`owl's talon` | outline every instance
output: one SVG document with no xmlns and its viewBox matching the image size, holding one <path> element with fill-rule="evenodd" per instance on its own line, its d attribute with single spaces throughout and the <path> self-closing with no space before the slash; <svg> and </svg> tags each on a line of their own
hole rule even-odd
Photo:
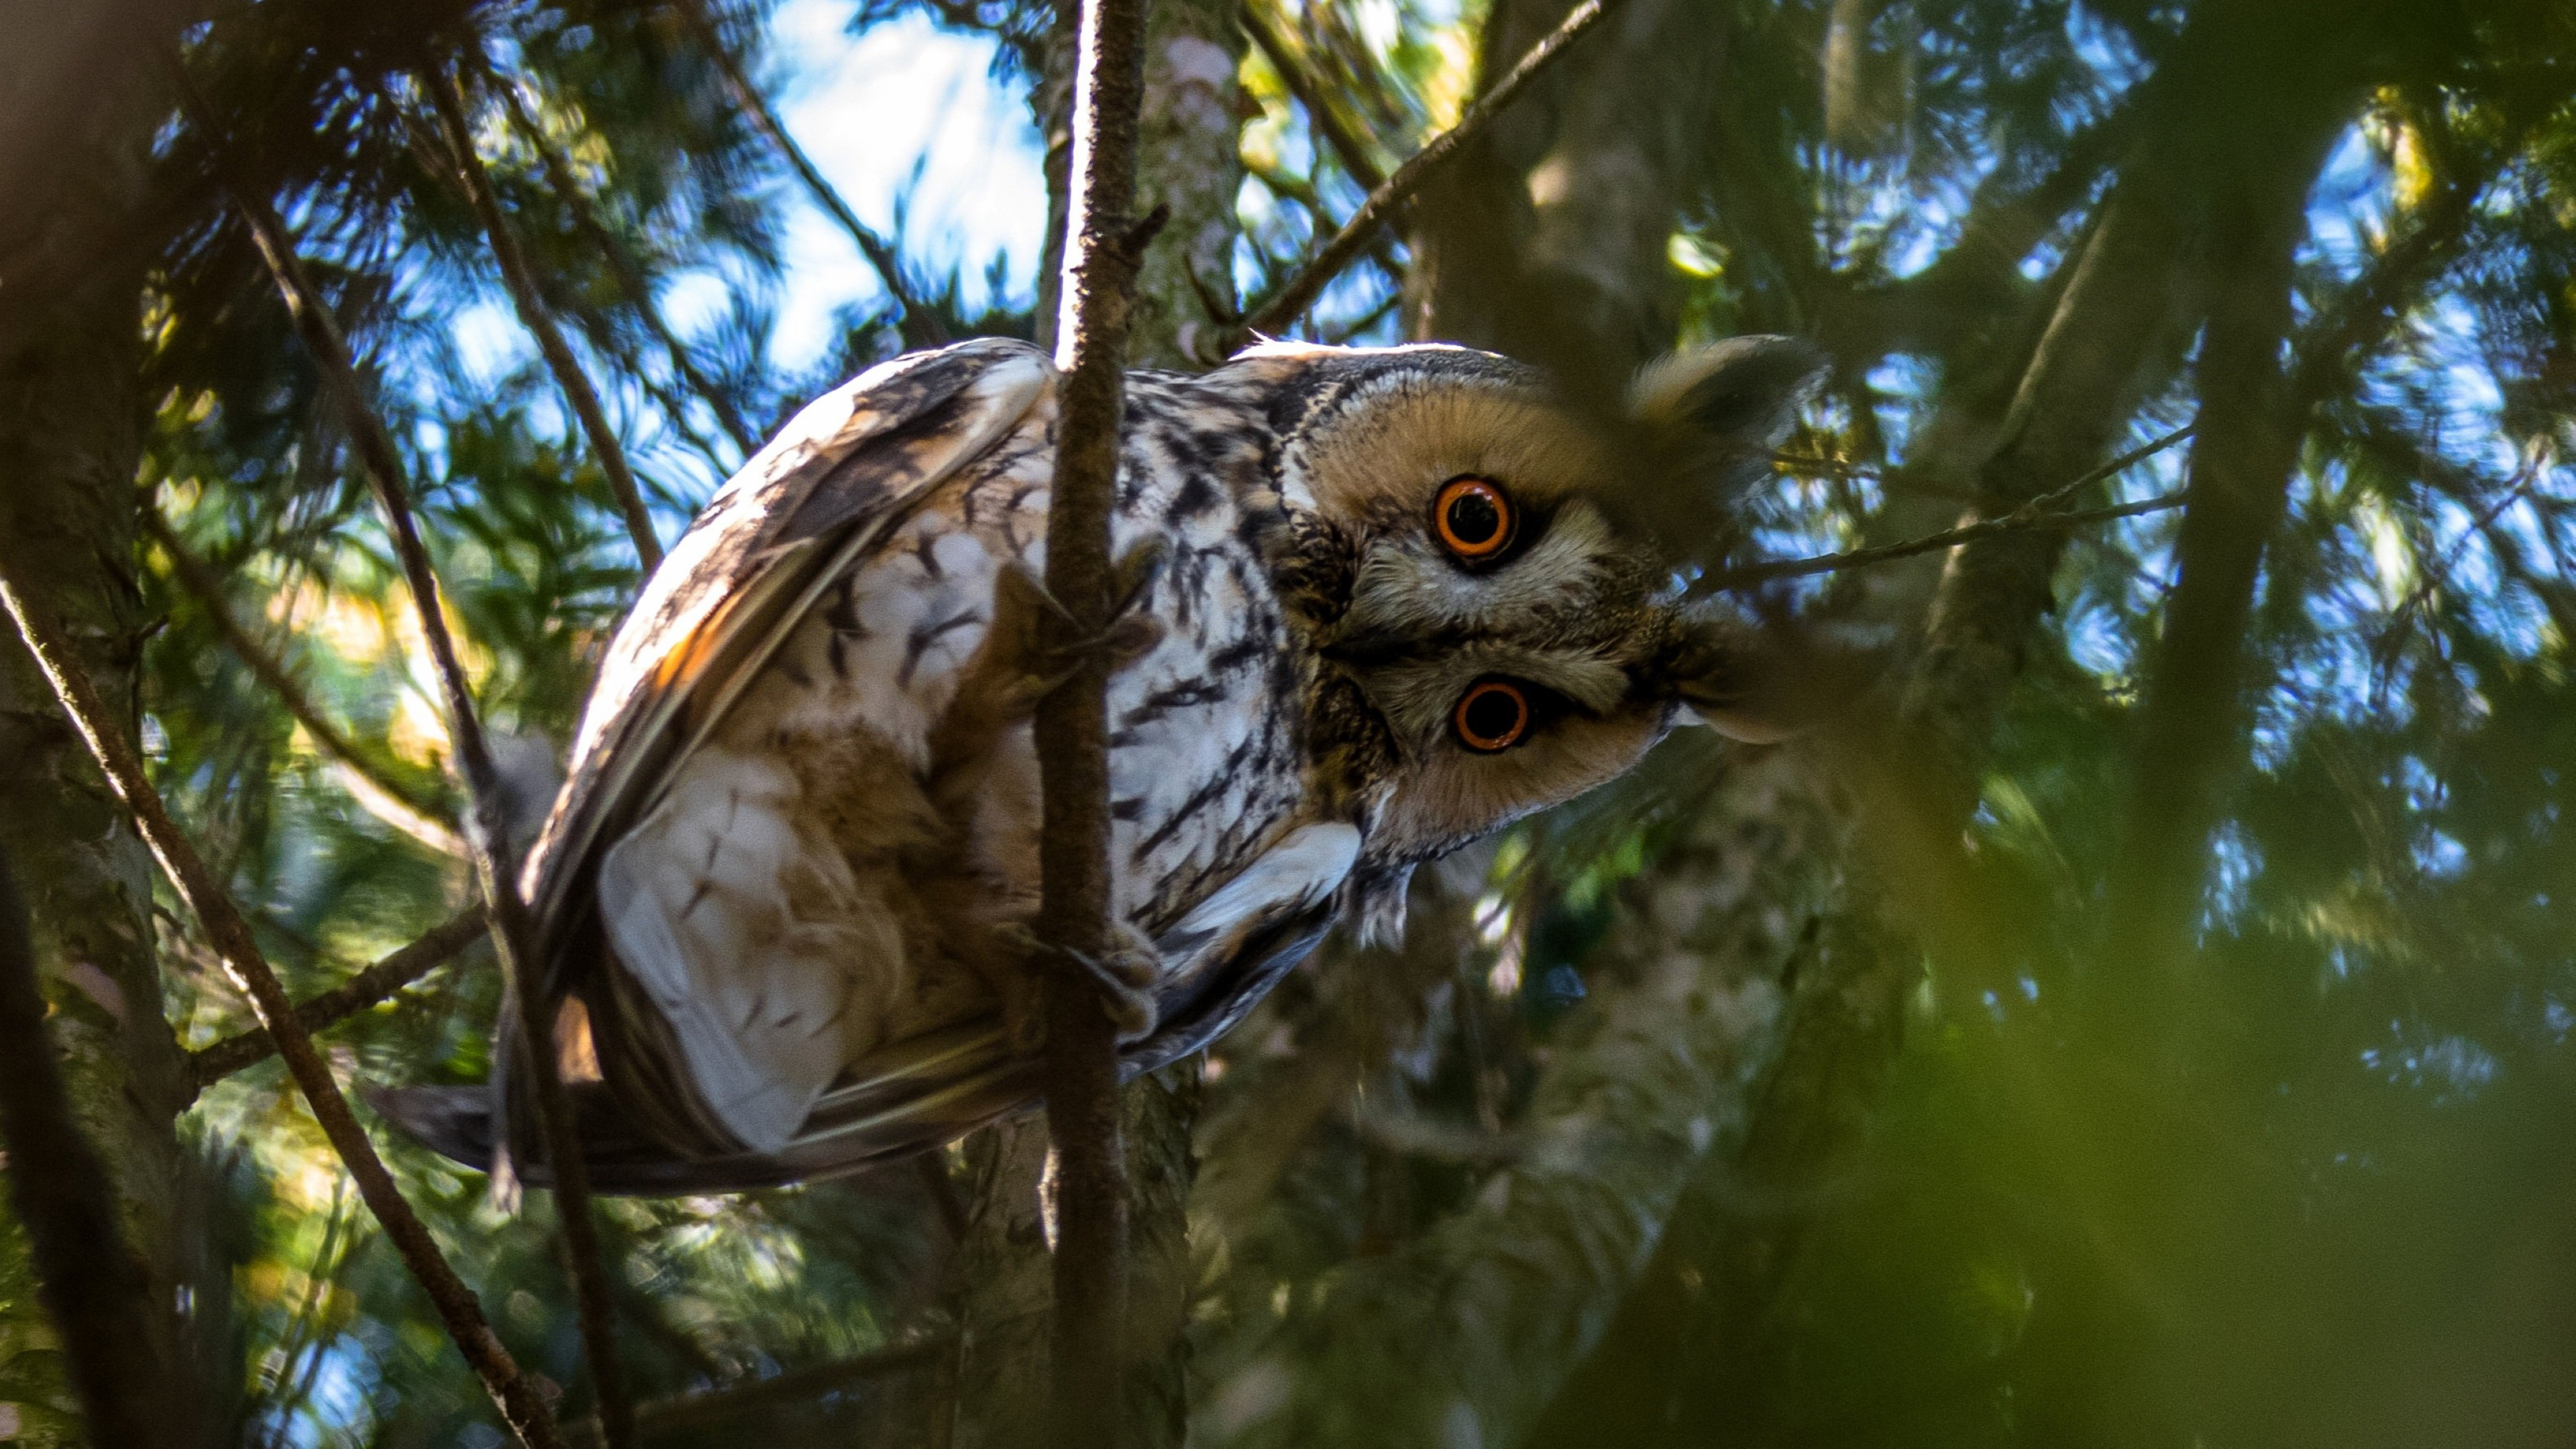
<svg viewBox="0 0 2576 1449">
<path fill-rule="evenodd" d="M 1121 1045 L 1149 1036 L 1159 1021 L 1159 1007 L 1152 991 L 1164 964 L 1150 937 L 1130 924 L 1112 922 L 1110 947 L 1097 958 L 1044 940 L 1025 922 L 1006 922 L 994 928 L 995 936 L 1027 969 L 1016 985 L 1002 989 L 1005 1032 L 1016 1048 L 1034 1051 L 1044 1040 L 1043 1018 L 1036 989 L 1037 973 L 1048 958 L 1066 960 L 1082 968 L 1100 986 L 1102 1007 L 1112 1021 Z"/>
</svg>

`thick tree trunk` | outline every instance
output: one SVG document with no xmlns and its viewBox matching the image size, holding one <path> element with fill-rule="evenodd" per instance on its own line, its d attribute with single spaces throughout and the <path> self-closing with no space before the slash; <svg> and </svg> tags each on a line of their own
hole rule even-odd
<svg viewBox="0 0 2576 1449">
<path fill-rule="evenodd" d="M 1705 15 L 1667 0 L 1629 0 L 1554 73 L 1539 80 L 1428 184 L 1417 206 L 1407 311 L 1413 336 L 1485 347 L 1547 367 L 1570 389 L 1595 399 L 1613 397 L 1638 365 L 1669 348 L 1675 339 L 1681 288 L 1666 251 L 1681 209 L 1683 177 L 1692 169 L 1706 90 L 1725 40 Z M 1573 7 L 1562 0 L 1501 0 L 1484 28 L 1480 66 L 1488 83 L 1564 20 Z"/>
<path fill-rule="evenodd" d="M 1134 368 L 1197 368 L 1216 359 L 1202 355 L 1222 331 L 1201 295 L 1231 310 L 1235 201 L 1242 180 L 1235 76 L 1245 42 L 1233 0 L 1157 0 L 1149 14 L 1146 89 L 1138 180 L 1138 208 L 1169 207 L 1170 217 L 1140 266 L 1129 361 Z M 1039 1442 L 1047 1398 L 1050 1272 L 1039 1200 L 1048 1144 L 1044 1120 L 1032 1116 L 979 1134 L 966 1145 L 969 1217 L 953 1278 L 960 1337 L 950 1442 L 958 1449 L 1010 1449 Z M 1199 1094 L 1195 1059 L 1124 1089 L 1121 1126 L 1128 1156 L 1131 1370 L 1127 1442 L 1142 1449 L 1179 1444 L 1186 1411 L 1187 1203 L 1195 1166 L 1191 1138 Z M 1052 341 L 1066 188 L 1071 55 L 1069 28 L 1053 47 L 1034 102 L 1048 143 L 1051 225 L 1040 290 L 1041 337 Z"/>
<path fill-rule="evenodd" d="M 73 633 L 83 664 L 134 728 L 140 719 L 133 691 L 146 622 L 135 578 L 136 475 L 147 404 L 141 394 L 143 261 L 130 227 L 142 192 L 155 95 L 150 57 L 157 11 L 145 6 L 0 4 L 0 169 L 11 187 L 0 227 L 0 291 L 10 292 L 0 344 L 0 541 L 13 572 Z M 190 1269 L 176 1209 L 183 1164 L 171 1123 L 181 1095 L 181 1058 L 163 1015 L 151 920 L 152 866 L 13 630 L 0 637 L 0 835 L 27 899 L 54 1039 L 78 1123 L 104 1162 L 125 1219 L 120 1225 L 150 1274 L 165 1362 L 181 1362 L 180 1323 L 168 1314 Z M 0 1314 L 0 1422 L 32 1443 L 67 1441 L 71 1399 L 50 1349 L 53 1335 L 32 1296 L 10 1290 Z M 0 1281 L 26 1282 L 26 1246 L 13 1221 L 0 1245 Z"/>
</svg>

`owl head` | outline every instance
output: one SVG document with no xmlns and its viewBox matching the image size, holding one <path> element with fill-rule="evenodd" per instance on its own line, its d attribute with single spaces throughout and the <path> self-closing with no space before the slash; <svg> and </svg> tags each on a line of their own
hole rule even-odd
<svg viewBox="0 0 2576 1449">
<path fill-rule="evenodd" d="M 1446 345 L 1335 352 L 1306 348 L 1262 349 L 1283 364 L 1272 422 L 1280 443 L 1275 470 L 1284 522 L 1273 555 L 1316 666 L 1310 721 L 1319 773 L 1345 789 L 1367 826 L 1363 868 L 1383 878 L 1619 775 L 1677 723 L 1703 723 L 1742 739 L 1771 739 L 1785 731 L 1748 684 L 1747 630 L 1685 589 L 1687 572 L 1747 481 L 1767 471 L 1772 450 L 1821 373 L 1821 357 L 1792 339 L 1756 336 L 1675 355 L 1643 371 L 1616 419 L 1587 416 L 1557 398 L 1537 372 L 1502 358 Z"/>
</svg>

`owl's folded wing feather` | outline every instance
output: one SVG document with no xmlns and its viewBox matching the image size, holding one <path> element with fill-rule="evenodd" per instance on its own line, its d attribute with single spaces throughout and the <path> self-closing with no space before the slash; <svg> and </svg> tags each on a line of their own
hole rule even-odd
<svg viewBox="0 0 2576 1449">
<path fill-rule="evenodd" d="M 1015 1053 L 996 1022 L 941 1031 L 892 1044 L 862 1057 L 814 1102 L 791 1139 L 771 1149 L 679 1156 L 648 1136 L 598 1087 L 575 1092 L 593 1187 L 609 1193 L 662 1194 L 743 1190 L 845 1174 L 942 1143 L 1038 1099 L 1039 1062 Z M 1346 823 L 1328 822 L 1292 829 L 1156 940 L 1174 969 L 1159 994 L 1164 1020 L 1153 1036 L 1125 1050 L 1121 1075 L 1131 1078 L 1181 1059 L 1231 1028 L 1269 986 L 1311 952 L 1339 912 L 1336 898 L 1357 853 L 1360 833 Z M 469 1089 L 416 1088 L 371 1094 L 371 1100 L 437 1149 L 470 1165 L 488 1162 L 493 1147 L 488 1097 Z M 531 1164 L 530 1180 L 546 1182 L 542 1164 Z"/>
<path fill-rule="evenodd" d="M 837 571 L 930 491 L 1024 424 L 1057 375 L 1043 351 L 1023 342 L 991 338 L 895 359 L 813 401 L 718 492 L 650 579 L 608 649 L 575 740 L 568 777 L 522 876 L 541 936 L 534 946 L 552 994 L 581 990 L 597 1013 L 617 1014 L 636 999 L 632 991 L 583 989 L 601 964 L 602 922 L 597 905 L 601 856 L 653 810 L 675 773 Z M 706 1106 L 670 1090 L 583 1093 L 585 1124 L 596 1118 L 607 1137 L 642 1142 L 707 1136 Z M 481 1117 L 435 1088 L 375 1094 L 380 1108 L 434 1146 L 473 1162 L 493 1156 L 490 1103 Z M 670 996 L 690 969 L 669 912 L 654 921 L 636 882 L 621 882 L 619 946 L 648 995 Z M 706 1026 L 684 1011 L 679 1022 L 594 1020 L 594 1039 L 601 1051 L 668 1052 L 672 1030 Z M 504 1012 L 489 1094 L 498 1098 L 515 1154 L 524 1156 L 532 1133 L 508 1072 L 516 1048 L 513 1012 Z M 762 1101 L 747 1076 L 737 1118 L 775 1120 L 793 1109 Z M 674 1084 L 662 1063 L 632 1075 Z"/>
<path fill-rule="evenodd" d="M 832 559 L 855 551 L 925 494 L 1016 428 L 1056 376 L 1044 352 L 1025 342 L 987 338 L 897 359 L 860 375 L 809 405 L 721 488 L 650 579 L 607 650 L 575 740 L 566 784 L 527 865 L 524 888 L 541 916 L 557 918 L 575 881 L 584 878 L 605 826 L 640 817 L 676 751 L 705 729 L 750 677 L 800 611 L 796 605 L 830 576 Z"/>
</svg>

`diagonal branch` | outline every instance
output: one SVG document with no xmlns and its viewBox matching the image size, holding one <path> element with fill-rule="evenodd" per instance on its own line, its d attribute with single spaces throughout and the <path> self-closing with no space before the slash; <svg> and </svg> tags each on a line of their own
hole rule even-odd
<svg viewBox="0 0 2576 1449">
<path fill-rule="evenodd" d="M 100 1158 L 75 1121 L 57 1061 L 23 903 L 5 859 L 0 859 L 0 1150 L 5 1150 L 11 1207 L 27 1234 L 39 1282 L 38 1295 L 56 1325 L 92 1443 L 137 1446 L 176 1445 L 183 1436 L 161 1413 L 173 1396 L 159 1380 L 147 1274 L 117 1229 L 121 1217 Z"/>
<path fill-rule="evenodd" d="M 1047 519 L 1045 586 L 1060 608 L 1047 616 L 1043 646 L 1075 662 L 1071 673 L 1040 702 L 1035 719 L 1042 792 L 1038 937 L 1055 950 L 1044 980 L 1046 1118 L 1058 1165 L 1052 1375 L 1056 1441 L 1070 1449 L 1115 1449 L 1125 1380 L 1127 1183 L 1118 1107 L 1117 1034 L 1097 982 L 1078 964 L 1103 960 L 1112 945 L 1106 653 L 1097 642 L 1108 628 L 1115 595 L 1110 540 L 1124 400 L 1124 366 L 1140 255 L 1165 213 L 1133 222 L 1144 77 L 1146 0 L 1082 0 L 1072 109 L 1071 200 L 1066 220 L 1057 365 L 1063 370 L 1055 468 Z"/>
<path fill-rule="evenodd" d="M 2054 505 L 2167 449 L 2192 434 L 2192 427 L 2184 427 L 2131 451 L 2000 516 L 1898 543 L 1799 559 L 1759 562 L 1721 571 L 1708 581 L 1711 587 L 1726 589 L 1744 588 L 1782 578 L 1807 576 L 1868 566 L 1947 549 L 2006 534 L 2046 529 L 2062 531 L 2092 523 L 2132 517 L 2182 506 L 2188 497 L 2180 491 L 2128 503 L 2071 512 L 2054 512 Z"/>
<path fill-rule="evenodd" d="M 306 1033 L 318 1032 L 381 1003 L 455 957 L 486 935 L 485 910 L 478 905 L 458 914 L 340 983 L 296 1005 L 294 1013 Z M 263 1027 L 229 1037 L 187 1054 L 186 1074 L 193 1097 L 215 1082 L 249 1067 L 279 1051 L 273 1034 Z"/>
<path fill-rule="evenodd" d="M 473 57 L 484 87 L 499 98 L 513 125 L 534 151 L 555 193 L 561 199 L 584 237 L 597 248 L 647 327 L 664 346 L 675 369 L 690 388 L 707 403 L 726 432 L 747 457 L 760 443 L 729 393 L 717 386 L 698 366 L 688 346 L 671 330 L 631 249 L 604 223 L 566 158 L 523 103 L 515 86 L 490 74 L 478 55 Z"/>
<path fill-rule="evenodd" d="M 1423 146 L 1368 196 L 1335 236 L 1244 325 L 1254 333 L 1274 333 L 1297 321 L 1313 304 L 1325 287 L 1365 250 L 1374 236 L 1466 142 L 1478 134 L 1581 36 L 1604 17 L 1616 0 L 1584 0 L 1555 30 L 1535 44 L 1496 85 L 1472 103 L 1457 123 Z"/>
<path fill-rule="evenodd" d="M 593 450 L 646 573 L 661 561 L 662 550 L 622 445 L 608 420 L 596 390 L 546 308 L 531 265 L 478 156 L 461 93 L 451 72 L 434 62 L 417 71 L 445 142 L 445 158 L 479 219 L 522 324 L 533 337 Z"/>
<path fill-rule="evenodd" d="M 173 885 L 202 925 L 230 977 L 274 1038 L 288 1069 L 366 1202 L 433 1303 L 446 1329 L 517 1435 L 531 1449 L 556 1449 L 561 1443 L 541 1397 L 494 1334 L 470 1288 L 461 1280 L 400 1190 L 359 1124 L 283 986 L 257 946 L 250 928 L 203 859 L 171 820 L 134 749 L 90 681 L 78 671 L 57 623 L 37 610 L 5 573 L 0 573 L 0 604 L 11 614 L 65 711 Z"/>
<path fill-rule="evenodd" d="M 1348 174 L 1363 191 L 1373 193 L 1385 184 L 1386 176 L 1334 106 L 1329 97 L 1287 39 L 1257 6 L 1246 6 L 1241 20 L 1244 28 L 1293 97 L 1306 112 L 1313 127 Z"/>
<path fill-rule="evenodd" d="M 632 1444 L 631 1415 L 616 1355 L 611 1304 L 589 1200 L 587 1171 L 552 1047 L 553 1035 L 537 965 L 528 952 L 535 935 L 519 886 L 500 780 L 442 604 L 440 588 L 411 511 L 405 471 L 389 430 L 372 406 L 344 335 L 294 250 L 283 223 L 265 197 L 235 184 L 230 193 L 283 297 L 307 351 L 340 407 L 369 485 L 375 493 L 445 700 L 456 761 L 468 794 L 467 836 L 520 1036 L 519 1069 L 527 1072 L 535 1101 L 539 1144 L 549 1164 L 591 1373 L 612 1449 Z M 182 67 L 176 72 L 192 123 L 214 138 Z M 496 1185 L 507 1184 L 507 1154 L 496 1153 Z"/>
<path fill-rule="evenodd" d="M 638 1428 L 657 1437 L 718 1428 L 746 1413 L 778 1405 L 808 1403 L 823 1396 L 845 1392 L 861 1384 L 912 1370 L 933 1362 L 957 1346 L 954 1335 L 938 1334 L 736 1385 L 647 1402 L 636 1409 Z M 583 1420 L 568 1427 L 568 1437 L 576 1449 L 598 1442 L 596 1421 Z"/>
<path fill-rule="evenodd" d="M 268 652 L 224 603 L 222 583 L 214 569 L 185 546 L 156 507 L 146 506 L 140 510 L 141 525 L 170 560 L 174 577 L 207 614 L 228 647 L 262 685 L 275 695 L 292 719 L 324 754 L 346 771 L 353 791 L 367 808 L 404 833 L 445 854 L 463 856 L 465 847 L 450 825 L 445 807 L 396 775 L 324 715 L 280 660 Z"/>
<path fill-rule="evenodd" d="M 682 0 L 674 7 L 697 38 L 735 104 L 794 171 L 819 207 L 847 232 L 904 315 L 907 344 L 917 347 L 942 345 L 952 340 L 935 312 L 913 297 L 892 243 L 861 221 L 786 129 L 758 87 L 754 85 L 703 9 L 701 0 Z"/>
</svg>

